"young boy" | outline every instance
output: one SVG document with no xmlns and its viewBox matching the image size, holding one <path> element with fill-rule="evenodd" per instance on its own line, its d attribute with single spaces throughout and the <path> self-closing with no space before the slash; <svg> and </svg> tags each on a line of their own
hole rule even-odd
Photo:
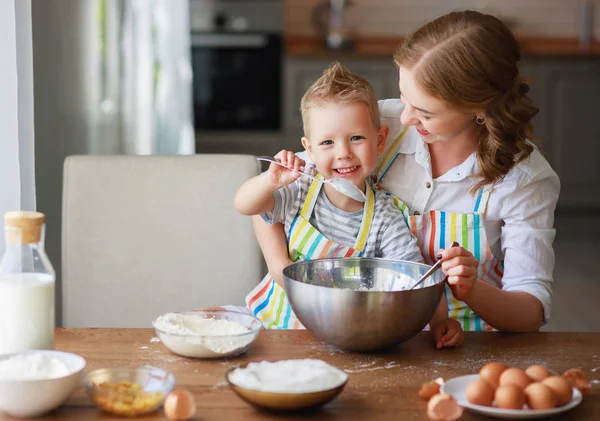
<svg viewBox="0 0 600 421">
<path fill-rule="evenodd" d="M 392 198 L 382 191 L 373 189 L 367 179 L 377 166 L 378 154 L 384 151 L 388 128 L 381 126 L 377 101 L 371 85 L 363 78 L 334 63 L 309 89 L 301 100 L 301 108 L 305 134 L 302 143 L 313 164 L 309 165 L 291 151 L 282 150 L 275 157 L 288 168 L 271 163 L 268 171 L 249 180 L 240 187 L 235 196 L 235 207 L 241 213 L 247 215 L 261 215 L 267 223 L 281 222 L 285 225 L 291 261 L 328 257 L 351 256 L 377 257 L 400 260 L 421 261 L 422 256 L 416 242 Z M 261 319 L 266 328 L 303 328 L 290 307 L 283 288 L 269 274 L 245 299 L 252 313 Z M 444 297 L 430 324 L 436 338 L 437 348 L 457 345 L 462 342 L 463 334 L 459 323 L 448 317 L 446 301 Z M 365 193 L 367 202 L 359 202 L 339 192 L 328 183 L 322 183 L 300 176 L 298 170 L 304 170 L 316 176 L 328 179 L 339 177 L 350 181 Z"/>
</svg>

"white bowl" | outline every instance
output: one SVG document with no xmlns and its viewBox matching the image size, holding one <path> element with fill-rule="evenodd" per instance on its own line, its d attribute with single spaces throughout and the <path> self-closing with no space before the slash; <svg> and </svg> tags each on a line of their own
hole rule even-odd
<svg viewBox="0 0 600 421">
<path fill-rule="evenodd" d="M 80 374 L 86 365 L 85 359 L 78 355 L 66 352 L 51 350 L 32 350 L 19 353 L 5 354 L 0 356 L 0 361 L 18 355 L 41 354 L 57 358 L 67 366 L 69 372 L 66 376 L 51 378 L 18 380 L 14 379 L 4 379 L 0 375 L 0 411 L 15 417 L 35 417 L 50 411 L 58 407 L 68 398 L 79 383 Z"/>
<path fill-rule="evenodd" d="M 225 320 L 238 323 L 247 328 L 247 332 L 236 334 L 204 335 L 198 334 L 180 334 L 170 333 L 160 329 L 156 318 L 152 323 L 159 338 L 164 345 L 175 354 L 193 358 L 215 358 L 232 357 L 243 353 L 250 348 L 255 341 L 262 327 L 262 322 L 257 317 L 248 314 L 224 310 L 222 311 L 198 311 L 175 313 L 186 317 L 190 316 L 204 319 Z"/>
</svg>

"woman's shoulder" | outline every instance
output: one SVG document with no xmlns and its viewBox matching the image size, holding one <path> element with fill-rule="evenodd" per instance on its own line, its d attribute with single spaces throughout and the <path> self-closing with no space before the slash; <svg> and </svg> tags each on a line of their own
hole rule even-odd
<svg viewBox="0 0 600 421">
<path fill-rule="evenodd" d="M 543 155 L 538 149 L 534 148 L 533 152 L 526 158 L 514 166 L 509 172 L 496 186 L 492 194 L 501 204 L 498 217 L 505 220 L 513 218 L 525 220 L 529 212 L 538 212 L 541 207 L 553 212 L 560 193 L 560 181 L 556 173 Z"/>
<path fill-rule="evenodd" d="M 545 179 L 554 180 L 558 181 L 558 176 L 548 161 L 534 144 L 534 148 L 531 154 L 513 167 L 509 172 L 504 179 L 504 181 L 520 184 L 528 184 Z"/>
</svg>

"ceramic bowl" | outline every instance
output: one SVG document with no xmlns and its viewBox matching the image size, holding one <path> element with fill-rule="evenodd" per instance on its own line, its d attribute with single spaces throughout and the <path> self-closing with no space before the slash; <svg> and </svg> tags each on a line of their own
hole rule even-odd
<svg viewBox="0 0 600 421">
<path fill-rule="evenodd" d="M 33 350 L 17 353 L 0 355 L 0 361 L 19 355 L 35 355 L 56 358 L 68 368 L 68 374 L 59 377 L 49 378 L 21 379 L 4 377 L 0 372 L 0 412 L 17 417 L 36 417 L 59 407 L 71 394 L 78 384 L 81 372 L 86 366 L 86 360 L 77 354 L 52 350 Z"/>
<path fill-rule="evenodd" d="M 262 327 L 262 322 L 253 315 L 231 311 L 223 310 L 221 311 L 195 311 L 179 313 L 173 313 L 196 318 L 201 318 L 219 320 L 225 320 L 238 323 L 247 328 L 247 332 L 236 334 L 210 335 L 191 335 L 170 333 L 160 329 L 155 319 L 152 324 L 159 338 L 164 345 L 175 354 L 193 358 L 220 358 L 237 356 L 247 351 L 255 341 Z"/>
<path fill-rule="evenodd" d="M 160 407 L 168 394 L 172 391 L 175 385 L 175 378 L 173 374 L 160 368 L 148 366 L 134 368 L 103 368 L 94 370 L 85 374 L 82 379 L 85 388 L 89 396 L 99 407 L 105 411 L 124 416 L 134 416 L 154 411 Z"/>
<path fill-rule="evenodd" d="M 243 400 L 258 408 L 273 411 L 290 411 L 316 409 L 331 401 L 341 393 L 348 381 L 348 377 L 340 384 L 334 387 L 313 392 L 293 392 L 287 393 L 269 392 L 243 387 L 232 382 L 230 376 L 233 371 L 238 368 L 245 368 L 247 364 L 238 367 L 234 367 L 228 370 L 225 375 L 225 379 L 233 391 Z"/>
</svg>

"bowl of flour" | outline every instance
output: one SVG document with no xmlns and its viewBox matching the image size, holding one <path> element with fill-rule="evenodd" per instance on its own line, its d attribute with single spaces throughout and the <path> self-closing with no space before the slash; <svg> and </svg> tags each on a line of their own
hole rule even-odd
<svg viewBox="0 0 600 421">
<path fill-rule="evenodd" d="M 35 417 L 48 412 L 58 407 L 68 398 L 79 383 L 80 374 L 86 365 L 85 359 L 77 354 L 51 350 L 33 350 L 10 354 L 0 355 L 0 412 L 17 417 Z"/>
<path fill-rule="evenodd" d="M 215 358 L 230 357 L 242 354 L 249 349 L 256 339 L 263 323 L 253 315 L 224 310 L 222 311 L 205 311 L 177 312 L 167 313 L 156 318 L 152 323 L 159 338 L 164 345 L 175 354 L 195 358 Z"/>
<path fill-rule="evenodd" d="M 312 408 L 317 408 L 331 401 L 342 391 L 348 380 L 348 374 L 338 368 L 318 359 L 293 359 L 289 360 L 252 362 L 240 367 L 230 369 L 226 374 L 226 380 L 237 395 L 247 402 L 264 409 L 283 411 L 288 411 Z"/>
</svg>

